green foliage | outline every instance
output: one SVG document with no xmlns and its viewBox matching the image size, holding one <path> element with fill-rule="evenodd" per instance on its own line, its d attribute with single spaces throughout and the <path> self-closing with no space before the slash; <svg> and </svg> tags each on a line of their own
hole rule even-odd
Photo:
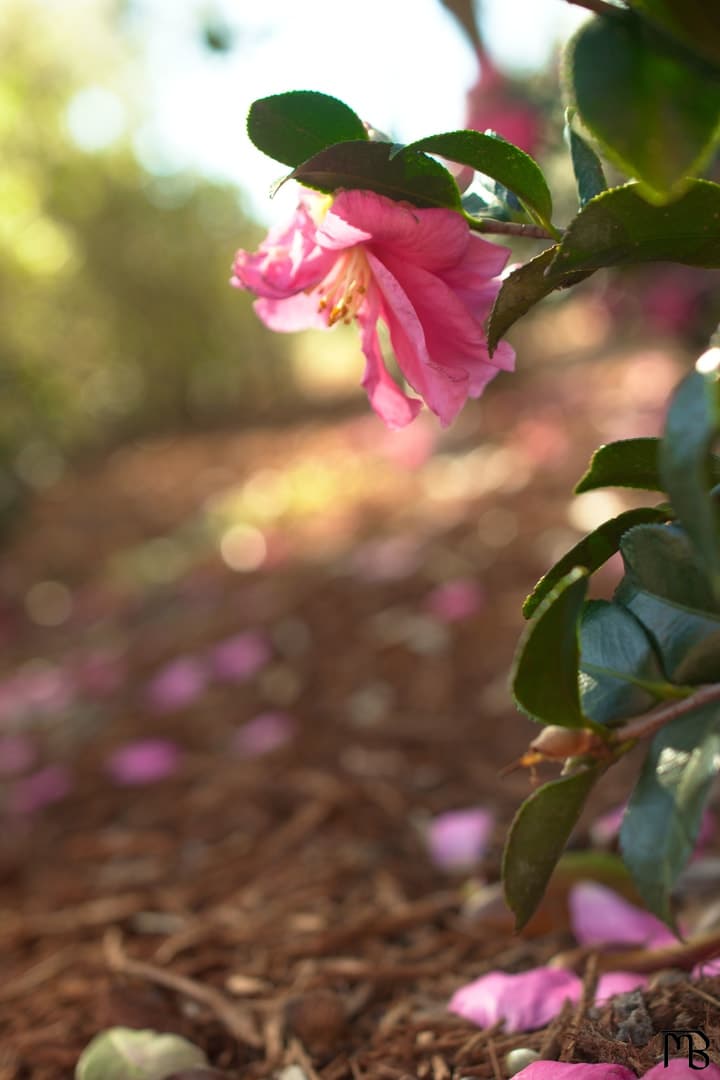
<svg viewBox="0 0 720 1080">
<path fill-rule="evenodd" d="M 399 156 L 419 151 L 437 154 L 455 162 L 471 167 L 476 171 L 500 183 L 517 197 L 532 219 L 552 231 L 552 197 L 545 178 L 538 164 L 526 153 L 497 135 L 466 130 L 428 136 L 397 151 Z"/>
<path fill-rule="evenodd" d="M 565 136 L 570 152 L 572 165 L 577 187 L 580 208 L 608 187 L 603 168 L 599 158 L 590 145 L 573 129 L 572 122 L 574 110 L 568 108 L 566 121 Z"/>
<path fill-rule="evenodd" d="M 637 785 L 633 793 L 621 827 L 620 839 L 622 855 L 646 904 L 659 917 L 672 926 L 673 918 L 670 902 L 671 889 L 693 851 L 710 785 L 720 761 L 720 706 L 716 703 L 705 705 L 662 728 L 654 737 Z"/>
<path fill-rule="evenodd" d="M 584 569 L 576 568 L 559 580 L 550 593 L 545 597 L 519 646 L 513 678 L 513 693 L 520 708 L 542 723 L 574 728 L 590 726 L 581 708 L 578 681 L 579 646 L 578 637 L 578 626 L 587 587 L 587 574 Z M 548 657 L 552 657 L 552 678 L 548 678 Z"/>
<path fill-rule="evenodd" d="M 602 772 L 599 767 L 592 767 L 547 783 L 535 791 L 522 805 L 516 815 L 509 831 L 504 852 L 502 872 L 506 901 L 516 918 L 516 929 L 520 929 L 527 924 L 541 900 L 553 871 L 590 792 Z"/>
<path fill-rule="evenodd" d="M 332 192 L 344 188 L 371 190 L 392 199 L 408 201 L 419 207 L 444 207 L 456 210 L 462 210 L 460 195 L 454 179 L 447 169 L 426 155 L 418 152 L 404 151 L 396 156 L 390 143 L 353 141 L 339 143 L 316 154 L 293 171 L 291 177 L 306 186 L 325 192 Z"/>
<path fill-rule="evenodd" d="M 631 509 L 603 523 L 580 541 L 558 561 L 536 585 L 523 603 L 523 615 L 527 618 L 531 617 L 539 605 L 563 577 L 576 567 L 582 567 L 590 574 L 606 562 L 619 548 L 621 538 L 632 526 L 647 522 L 659 522 L 668 520 L 669 514 L 667 509 L 660 507 Z"/>
<path fill-rule="evenodd" d="M 347 141 L 368 140 L 368 134 L 360 118 L 345 103 L 325 94 L 313 91 L 290 91 L 254 101 L 249 112 L 247 122 L 247 134 L 257 148 L 275 160 L 294 168 L 333 144 Z"/>
<path fill-rule="evenodd" d="M 720 65 L 720 8 L 716 3 L 705 0 L 626 0 L 629 6 L 644 17 L 654 26 L 688 48 L 692 53 L 700 55 L 716 65 Z"/>
<path fill-rule="evenodd" d="M 698 63 L 694 56 L 680 49 L 645 20 L 619 9 L 617 15 L 588 20 L 580 29 L 567 49 L 565 61 L 568 90 L 584 124 L 599 142 L 605 155 L 629 175 L 641 181 L 643 195 L 658 203 L 665 203 L 687 187 L 687 178 L 698 173 L 708 161 L 720 135 L 720 71 Z"/>
<path fill-rule="evenodd" d="M 635 585 L 671 602 L 683 604 L 696 609 L 720 613 L 720 606 L 713 597 L 706 571 L 686 532 L 677 525 L 638 525 L 627 530 L 622 540 L 622 550 L 627 573 Z"/>
<path fill-rule="evenodd" d="M 116 1026 L 97 1035 L 84 1050 L 75 1068 L 75 1080 L 162 1080 L 177 1072 L 203 1067 L 208 1063 L 203 1051 L 182 1037 L 172 1034 L 161 1034 L 151 1030 L 138 1030 Z"/>
<path fill-rule="evenodd" d="M 575 493 L 579 494 L 600 488 L 615 486 L 662 491 L 658 462 L 659 438 L 634 438 L 602 445 L 593 455 L 587 470 L 575 487 Z"/>
</svg>

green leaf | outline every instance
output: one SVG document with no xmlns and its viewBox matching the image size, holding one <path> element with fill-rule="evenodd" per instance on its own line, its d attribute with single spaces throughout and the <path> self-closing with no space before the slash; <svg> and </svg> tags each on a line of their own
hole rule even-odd
<svg viewBox="0 0 720 1080">
<path fill-rule="evenodd" d="M 615 486 L 658 491 L 664 490 L 659 470 L 659 456 L 660 439 L 643 437 L 618 441 L 600 446 L 593 455 L 589 467 L 574 489 L 576 494 L 605 487 Z M 714 484 L 720 483 L 720 458 L 714 455 L 711 460 L 712 480 Z"/>
<path fill-rule="evenodd" d="M 720 631 L 720 617 L 668 601 L 633 585 L 631 577 L 627 575 L 616 592 L 615 600 L 630 611 L 643 624 L 654 644 L 661 661 L 666 677 L 672 682 L 686 684 L 688 680 L 683 664 L 687 657 L 699 644 Z"/>
<path fill-rule="evenodd" d="M 720 427 L 720 404 L 716 371 L 702 373 L 696 370 L 684 379 L 672 399 L 659 452 L 660 474 L 675 511 L 704 561 L 714 593 L 720 600 L 720 510 L 709 492 L 714 482 L 711 447 Z"/>
<path fill-rule="evenodd" d="M 693 181 L 684 195 L 670 205 L 662 207 L 650 205 L 641 196 L 638 185 L 633 183 L 606 191 L 590 201 L 569 225 L 551 268 L 552 275 L 583 271 L 591 272 L 603 267 L 650 261 L 670 261 L 710 268 L 720 268 L 720 186 L 709 181 Z"/>
<path fill-rule="evenodd" d="M 675 673 L 676 682 L 690 685 L 696 685 L 712 682 L 720 682 L 720 629 L 704 638 L 691 648 L 684 656 Z"/>
<path fill-rule="evenodd" d="M 627 610 L 616 604 L 599 600 L 586 603 L 580 626 L 580 686 L 582 711 L 598 724 L 610 725 L 651 708 L 663 692 L 665 679 L 652 643 L 644 628 Z"/>
<path fill-rule="evenodd" d="M 645 197 L 662 204 L 685 190 L 688 178 L 700 172 L 709 160 L 720 133 L 720 72 L 699 64 L 634 14 L 618 11 L 618 16 L 588 20 L 571 40 L 566 53 L 566 77 L 570 93 L 584 124 L 601 145 L 604 154 L 630 176 L 640 179 Z"/>
<path fill-rule="evenodd" d="M 515 662 L 512 688 L 518 706 L 534 718 L 544 723 L 573 728 L 590 726 L 581 709 L 578 682 L 578 665 L 579 657 L 578 626 L 588 582 L 586 570 L 576 568 L 562 578 L 543 601 L 521 640 Z M 552 663 L 552 678 L 548 677 L 548 663 Z"/>
<path fill-rule="evenodd" d="M 604 523 L 581 540 L 548 571 L 525 600 L 523 606 L 523 614 L 527 619 L 532 615 L 540 603 L 555 586 L 559 580 L 576 567 L 583 567 L 590 573 L 594 572 L 612 556 L 619 548 L 621 536 L 631 528 L 642 523 L 667 521 L 670 515 L 666 508 L 637 508 L 626 511 Z"/>
<path fill-rule="evenodd" d="M 579 202 L 581 207 L 608 187 L 601 162 L 596 153 L 582 137 L 573 129 L 571 121 L 572 117 L 568 115 L 565 130 L 565 137 L 569 147 L 578 192 Z M 566 110 L 570 114 L 573 110 Z"/>
<path fill-rule="evenodd" d="M 626 0 L 629 6 L 646 18 L 655 26 L 712 63 L 720 66 L 720 7 L 712 0 Z"/>
<path fill-rule="evenodd" d="M 565 288 L 578 283 L 588 277 L 587 273 L 575 275 L 550 275 L 549 271 L 559 249 L 554 246 L 547 249 L 511 273 L 505 278 L 492 308 L 487 325 L 489 354 L 492 356 L 500 340 L 511 326 L 541 300 L 558 288 Z"/>
<path fill-rule="evenodd" d="M 271 96 L 255 101 L 249 111 L 247 123 L 248 136 L 257 148 L 272 158 L 294 168 L 327 147 L 337 143 L 354 140 L 367 140 L 368 136 L 361 119 L 344 103 L 333 97 L 315 91 L 292 91 Z"/>
<path fill-rule="evenodd" d="M 348 141 L 328 148 L 310 158 L 293 171 L 291 177 L 306 186 L 326 192 L 333 192 L 342 188 L 370 190 L 392 199 L 408 201 L 421 208 L 442 207 L 462 211 L 461 198 L 454 178 L 442 165 L 422 153 L 406 152 L 392 157 L 392 145 L 384 142 L 354 142 Z"/>
<path fill-rule="evenodd" d="M 691 544 L 687 533 L 677 525 L 640 525 L 627 531 L 622 540 L 622 550 L 626 569 L 631 576 L 634 585 L 667 600 L 699 611 L 720 613 L 720 604 L 713 598 L 708 578 L 703 566 Z"/>
<path fill-rule="evenodd" d="M 502 872 L 506 902 L 515 915 L 517 931 L 525 926 L 536 910 L 542 898 L 554 868 L 560 857 L 589 793 L 602 771 L 598 766 L 550 782 L 537 789 L 521 806 L 511 825 L 504 850 Z"/>
<path fill-rule="evenodd" d="M 656 915 L 673 928 L 673 919 L 670 903 L 670 891 L 693 851 L 710 785 L 720 763 L 720 707 L 717 703 L 707 705 L 690 714 L 674 720 L 655 735 L 639 779 L 623 819 L 620 836 L 622 855 L 645 902 Z"/>
<path fill-rule="evenodd" d="M 116 1026 L 95 1036 L 82 1053 L 75 1070 L 75 1080 L 162 1080 L 175 1072 L 206 1066 L 208 1062 L 204 1052 L 184 1038 L 173 1034 L 160 1034 L 151 1030 L 137 1030 Z"/>
<path fill-rule="evenodd" d="M 470 130 L 463 130 L 429 136 L 411 144 L 399 153 L 423 151 L 439 155 L 456 162 L 470 167 L 482 174 L 496 180 L 516 196 L 533 219 L 551 231 L 552 197 L 541 169 L 532 157 L 499 136 Z"/>
</svg>

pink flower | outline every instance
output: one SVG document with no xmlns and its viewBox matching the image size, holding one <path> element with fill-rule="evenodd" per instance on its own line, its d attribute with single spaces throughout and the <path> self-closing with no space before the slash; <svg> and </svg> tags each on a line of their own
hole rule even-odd
<svg viewBox="0 0 720 1080">
<path fill-rule="evenodd" d="M 570 1063 L 544 1060 L 534 1062 L 515 1075 L 515 1080 L 636 1080 L 635 1073 L 623 1066 L 617 1064 L 601 1063 Z"/>
<path fill-rule="evenodd" d="M 152 679 L 147 687 L 147 696 L 149 704 L 158 711 L 164 712 L 184 708 L 193 704 L 205 690 L 208 679 L 204 663 L 190 655 L 172 661 L 163 667 Z"/>
<path fill-rule="evenodd" d="M 426 841 L 432 861 L 441 869 L 451 871 L 455 870 L 459 871 L 471 869 L 482 857 L 487 847 L 494 824 L 494 816 L 488 811 L 481 808 L 472 808 L 464 810 L 445 812 L 434 818 L 428 827 Z"/>
<path fill-rule="evenodd" d="M 627 993 L 640 988 L 644 988 L 647 984 L 647 979 L 644 975 L 628 972 L 618 971 L 601 974 L 598 980 L 595 995 L 595 1004 L 601 1004 L 620 993 Z"/>
<path fill-rule="evenodd" d="M 422 401 L 407 395 L 391 377 L 384 362 L 377 330 L 378 320 L 385 322 L 402 376 L 447 427 L 469 397 L 477 397 L 499 369 L 512 370 L 515 353 L 502 342 L 490 361 L 483 324 L 501 284 L 497 277 L 507 261 L 508 251 L 473 235 L 461 214 L 443 208 L 421 209 L 367 191 L 349 190 L 338 193 L 323 215 L 321 206 L 329 201 L 304 192 L 291 223 L 272 230 L 255 255 L 241 250 L 236 255 L 232 285 L 255 292 L 257 314 L 271 328 L 285 332 L 358 320 L 366 363 L 363 385 L 377 414 L 392 428 L 401 428 L 414 419 Z"/>
<path fill-rule="evenodd" d="M 240 682 L 250 678 L 265 666 L 271 660 L 271 649 L 265 636 L 253 631 L 248 631 L 229 638 L 219 643 L 211 650 L 210 659 L 214 673 L 218 678 Z"/>
<path fill-rule="evenodd" d="M 500 971 L 492 972 L 458 989 L 451 999 L 448 1009 L 484 1028 L 503 1020 L 508 1033 L 534 1030 L 544 1026 L 558 1014 L 566 999 L 576 1003 L 582 994 L 582 980 L 574 972 L 558 968 L 541 967 L 518 974 L 508 974 Z"/>
<path fill-rule="evenodd" d="M 671 931 L 653 915 L 633 905 L 609 888 L 592 881 L 584 881 L 574 885 L 569 894 L 569 907 L 573 932 L 580 945 L 635 945 L 653 948 L 675 943 L 677 939 Z"/>
<path fill-rule="evenodd" d="M 695 1064 L 695 1068 L 691 1069 L 687 1056 L 685 1057 L 671 1059 L 666 1067 L 662 1061 L 657 1064 L 644 1074 L 642 1080 L 683 1080 L 697 1075 L 697 1071 L 703 1071 L 703 1077 L 707 1080 L 720 1080 L 720 1067 L 712 1063 L 707 1066 Z M 576 1080 L 582 1080 L 582 1078 L 576 1078 Z"/>
<path fill-rule="evenodd" d="M 181 754 L 175 743 L 161 738 L 152 738 L 129 743 L 115 751 L 106 762 L 106 769 L 115 782 L 122 785 L 132 786 L 155 782 L 165 778 L 177 770 Z"/>
</svg>

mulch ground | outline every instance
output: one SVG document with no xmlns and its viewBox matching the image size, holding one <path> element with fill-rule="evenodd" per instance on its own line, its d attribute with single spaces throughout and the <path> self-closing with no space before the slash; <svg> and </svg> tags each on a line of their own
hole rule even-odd
<svg viewBox="0 0 720 1080">
<path fill-rule="evenodd" d="M 622 505 L 614 492 L 569 511 L 570 491 L 595 444 L 625 435 L 655 433 L 682 359 L 651 346 L 595 352 L 582 364 L 557 361 L 498 386 L 439 441 L 431 423 L 394 440 L 368 415 L 333 425 L 195 436 L 125 447 L 106 459 L 68 472 L 35 500 L 2 555 L 0 629 L 5 677 L 45 665 L 72 672 L 90 654 L 112 655 L 124 674 L 110 692 L 76 691 L 59 709 L 39 708 L 13 723 L 36 740 L 43 764 L 62 763 L 73 777 L 68 795 L 33 815 L 5 812 L 0 826 L 0 1079 L 60 1080 L 71 1075 L 82 1048 L 98 1031 L 118 1024 L 184 1034 L 229 1078 L 304 1080 L 506 1077 L 506 1051 L 523 1045 L 566 1060 L 618 1061 L 641 1073 L 661 1055 L 660 1029 L 701 1027 L 719 1048 L 717 981 L 662 980 L 641 998 L 646 1033 L 639 1045 L 620 1041 L 614 1011 L 568 1010 L 546 1030 L 518 1036 L 480 1030 L 445 1009 L 454 989 L 494 968 L 520 972 L 572 947 L 562 895 L 556 894 L 529 935 L 517 937 L 501 905 L 473 913 L 472 888 L 497 881 L 504 829 L 531 783 L 526 772 L 497 773 L 525 749 L 532 729 L 508 702 L 507 677 L 521 623 L 520 602 L 531 585 L 595 515 Z M 268 635 L 272 661 L 243 683 L 213 683 L 186 707 L 161 713 L 147 702 L 147 682 L 173 658 L 204 655 L 213 644 L 248 629 Z M 428 858 L 423 826 L 437 812 L 477 805 L 494 810 L 498 823 L 492 846 L 472 877 L 443 873 Z M 105 762 L 116 747 L 151 735 L 172 739 L 183 751 L 178 770 L 162 782 L 127 787 L 110 780 Z M 291 741 L 259 757 L 233 752 L 233 735 L 249 718 L 280 709 L 294 721 Z M 432 614 L 427 598 L 438 585 L 458 577 L 478 583 L 483 601 L 474 615 L 449 623 Z M 73 608 L 56 626 L 44 610 L 37 582 L 61 582 Z M 589 816 L 625 797 L 632 765 L 606 778 Z M 235 550 L 246 569 L 229 569 L 218 540 L 235 527 Z"/>
</svg>

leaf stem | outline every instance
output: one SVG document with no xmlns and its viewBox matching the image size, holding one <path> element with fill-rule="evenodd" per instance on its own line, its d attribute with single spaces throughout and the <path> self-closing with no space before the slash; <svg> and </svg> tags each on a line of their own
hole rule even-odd
<svg viewBox="0 0 720 1080">
<path fill-rule="evenodd" d="M 567 3 L 584 8 L 600 16 L 618 17 L 624 13 L 625 9 L 610 0 L 566 0 Z"/>
<path fill-rule="evenodd" d="M 470 228 L 474 231 L 486 234 L 508 235 L 532 239 L 539 239 L 556 240 L 549 232 L 541 226 L 514 222 L 504 222 L 489 218 L 480 219 L 466 216 Z"/>
<path fill-rule="evenodd" d="M 617 744 L 651 735 L 672 721 L 705 705 L 720 701 L 720 683 L 702 685 L 693 693 L 681 700 L 671 701 L 628 720 L 622 725 L 612 731 L 613 743 Z M 603 744 L 605 750 L 607 744 Z"/>
</svg>

